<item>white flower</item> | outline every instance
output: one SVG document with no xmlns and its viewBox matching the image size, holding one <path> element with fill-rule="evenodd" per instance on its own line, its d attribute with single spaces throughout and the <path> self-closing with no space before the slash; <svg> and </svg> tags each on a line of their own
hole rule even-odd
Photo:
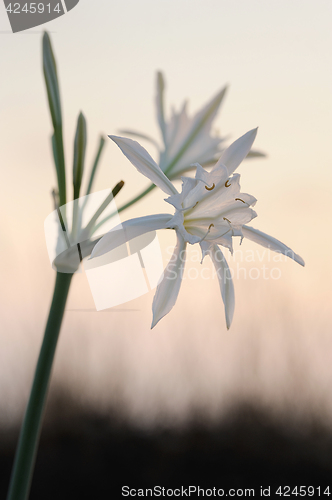
<svg viewBox="0 0 332 500">
<path fill-rule="evenodd" d="M 161 148 L 158 142 L 146 135 L 130 130 L 121 130 L 121 134 L 130 135 L 150 141 L 158 149 L 160 157 L 158 163 L 162 171 L 171 179 L 178 179 L 186 172 L 193 170 L 193 163 L 198 162 L 204 167 L 214 164 L 219 157 L 224 146 L 223 144 L 225 139 L 211 133 L 212 124 L 218 112 L 220 106 L 226 93 L 227 87 L 225 87 L 220 91 L 197 113 L 190 117 L 187 112 L 187 102 L 185 101 L 179 111 L 172 110 L 172 116 L 167 121 L 164 111 L 164 91 L 165 85 L 162 73 L 158 71 L 157 76 L 157 87 L 156 98 L 157 118 L 160 129 L 163 142 L 163 146 Z M 251 151 L 249 156 L 264 156 L 263 153 Z"/>
<path fill-rule="evenodd" d="M 177 243 L 172 257 L 157 288 L 153 303 L 153 327 L 171 310 L 175 303 L 180 289 L 185 262 L 186 245 L 199 243 L 202 250 L 202 259 L 209 254 L 216 269 L 225 310 L 227 328 L 231 326 L 234 310 L 234 290 L 231 274 L 225 258 L 219 246 L 227 247 L 232 253 L 232 236 L 245 237 L 273 250 L 285 254 L 303 266 L 305 262 L 288 247 L 276 239 L 246 225 L 258 214 L 251 208 L 257 202 L 253 196 L 240 192 L 239 175 L 233 173 L 249 152 L 256 136 L 257 128 L 242 136 L 226 149 L 210 173 L 196 163 L 196 178 L 182 177 L 182 190 L 180 194 L 145 149 L 133 140 L 114 136 L 110 137 L 139 171 L 170 196 L 165 200 L 175 208 L 175 215 L 165 214 L 155 215 L 129 220 L 118 226 L 101 238 L 92 251 L 91 258 L 100 256 L 114 249 L 120 245 L 147 232 L 159 229 L 175 229 L 177 236 Z"/>
</svg>

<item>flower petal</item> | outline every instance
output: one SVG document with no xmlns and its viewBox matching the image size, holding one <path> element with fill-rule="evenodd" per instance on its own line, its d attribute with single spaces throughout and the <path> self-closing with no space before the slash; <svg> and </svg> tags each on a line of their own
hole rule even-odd
<svg viewBox="0 0 332 500">
<path fill-rule="evenodd" d="M 201 248 L 202 256 L 201 262 L 200 263 L 202 264 L 205 257 L 205 256 L 209 254 L 211 244 L 203 240 L 199 244 Z"/>
<path fill-rule="evenodd" d="M 287 246 L 277 239 L 249 226 L 243 225 L 242 230 L 243 236 L 263 246 L 272 250 L 283 254 L 292 259 L 296 262 L 305 267 L 305 262 L 300 256 L 295 253 Z"/>
<path fill-rule="evenodd" d="M 224 186 L 225 181 L 228 179 L 228 172 L 226 167 L 221 165 L 217 168 L 210 172 L 206 171 L 199 163 L 195 163 L 196 171 L 195 179 L 198 181 L 196 187 L 191 190 L 186 197 L 184 201 L 183 206 L 189 208 L 194 206 L 197 202 L 202 203 L 200 202 L 206 198 L 211 198 L 215 192 L 219 190 L 220 185 Z"/>
<path fill-rule="evenodd" d="M 206 134 L 199 137 L 186 152 L 170 171 L 170 179 L 178 178 L 185 173 L 193 169 L 193 162 L 197 162 L 203 166 L 211 166 L 215 165 L 220 156 L 222 151 L 221 146 L 224 140 L 220 137 L 216 137 Z"/>
<path fill-rule="evenodd" d="M 227 329 L 229 329 L 231 325 L 233 317 L 235 305 L 235 300 L 234 287 L 230 270 L 226 260 L 223 254 L 218 245 L 214 244 L 210 246 L 209 253 L 216 270 L 219 282 L 220 289 L 225 309 L 225 313 Z"/>
<path fill-rule="evenodd" d="M 181 177 L 182 183 L 182 188 L 181 192 L 175 195 L 170 196 L 169 198 L 165 199 L 166 202 L 172 205 L 178 210 L 183 210 L 183 208 L 182 204 L 190 192 L 194 189 L 197 184 L 197 180 L 193 178 L 187 177 Z"/>
<path fill-rule="evenodd" d="M 227 168 L 229 175 L 231 175 L 234 171 L 240 164 L 248 154 L 256 137 L 258 128 L 256 128 L 251 130 L 242 136 L 234 142 L 224 151 L 216 165 L 213 170 L 217 167 L 219 163 L 224 164 Z"/>
<path fill-rule="evenodd" d="M 191 234 L 203 237 L 204 233 L 206 235 L 204 239 L 209 240 L 214 240 L 225 234 L 229 230 L 241 230 L 242 225 L 249 223 L 253 219 L 257 217 L 257 213 L 249 207 L 242 205 L 243 206 L 226 211 L 219 216 L 214 218 L 210 217 L 193 219 L 185 219 L 185 229 Z M 207 231 L 209 231 L 207 235 Z"/>
<path fill-rule="evenodd" d="M 164 80 L 163 75 L 159 70 L 157 73 L 157 88 L 156 99 L 157 117 L 158 121 L 162 134 L 163 139 L 165 144 L 166 144 L 166 126 L 164 112 L 164 94 L 165 84 Z"/>
<path fill-rule="evenodd" d="M 153 304 L 152 308 L 153 312 L 153 318 L 151 328 L 152 328 L 167 314 L 168 314 L 175 304 L 181 285 L 185 262 L 186 241 L 177 233 L 177 243 L 171 258 L 165 269 L 162 280 L 158 286 L 153 300 Z"/>
<path fill-rule="evenodd" d="M 224 183 L 220 183 L 210 192 L 205 189 L 206 194 L 202 196 L 197 205 L 190 210 L 187 211 L 185 216 L 187 220 L 203 217 L 215 217 L 234 208 L 250 206 L 254 206 L 257 201 L 254 197 L 248 194 L 240 192 L 240 174 L 235 174 L 227 181 L 227 188 Z"/>
<path fill-rule="evenodd" d="M 233 241 L 232 236 L 234 236 L 232 233 L 236 232 L 230 229 L 227 233 L 225 233 L 221 236 L 220 236 L 213 240 L 213 243 L 220 245 L 221 245 L 226 248 L 230 251 L 231 255 L 233 255 Z"/>
<path fill-rule="evenodd" d="M 131 139 L 111 135 L 107 136 L 116 143 L 123 153 L 137 169 L 141 173 L 147 177 L 157 186 L 169 195 L 178 194 L 176 189 L 149 154 L 138 142 Z"/>
<path fill-rule="evenodd" d="M 184 240 L 192 245 L 199 242 L 206 232 L 205 230 L 203 234 L 198 236 L 193 233 L 189 233 L 184 226 L 184 219 L 183 212 L 177 210 L 173 217 L 172 218 L 169 222 L 167 226 L 167 228 L 171 229 L 175 229 L 178 235 L 181 235 Z"/>
<path fill-rule="evenodd" d="M 201 151 L 211 139 L 210 132 L 212 123 L 218 111 L 220 105 L 226 92 L 227 87 L 225 87 L 197 113 L 191 118 L 187 117 L 185 106 L 179 115 L 175 115 L 177 125 L 176 130 L 176 135 L 173 134 L 174 138 L 167 148 L 167 159 L 165 159 L 164 171 L 169 175 L 174 171 L 182 171 L 192 163 L 197 161 L 197 146 L 199 142 L 200 144 L 198 151 Z M 213 137 L 212 142 L 215 142 Z"/>
<path fill-rule="evenodd" d="M 103 236 L 94 248 L 91 254 L 91 259 L 102 255 L 133 239 L 146 233 L 152 231 L 166 228 L 173 216 L 169 214 L 160 214 L 158 215 L 153 215 L 129 220 L 117 226 Z"/>
</svg>

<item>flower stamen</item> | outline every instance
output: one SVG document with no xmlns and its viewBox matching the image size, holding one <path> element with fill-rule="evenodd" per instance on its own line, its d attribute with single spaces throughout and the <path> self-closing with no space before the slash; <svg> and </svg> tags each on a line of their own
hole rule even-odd
<svg viewBox="0 0 332 500">
<path fill-rule="evenodd" d="M 215 224 L 211 223 L 208 228 L 208 229 L 206 233 L 201 239 L 199 242 L 203 241 L 209 233 L 211 229 L 211 227 L 214 227 L 214 225 Z"/>
<path fill-rule="evenodd" d="M 197 205 L 199 202 L 197 201 L 193 206 L 180 209 L 177 209 L 181 212 L 189 211 L 194 209 Z"/>
<path fill-rule="evenodd" d="M 246 204 L 246 202 L 239 198 L 235 198 L 235 201 L 240 201 L 245 204 Z"/>
<path fill-rule="evenodd" d="M 229 178 L 225 183 L 225 187 L 230 187 L 231 185 L 230 181 L 229 183 Z"/>
<path fill-rule="evenodd" d="M 214 189 L 215 187 L 215 183 L 213 183 L 212 187 L 208 187 L 206 184 L 205 189 L 209 191 L 210 191 Z"/>
<path fill-rule="evenodd" d="M 225 217 L 223 217 L 223 220 L 227 221 L 230 225 L 231 225 L 231 224 L 230 220 Z"/>
</svg>

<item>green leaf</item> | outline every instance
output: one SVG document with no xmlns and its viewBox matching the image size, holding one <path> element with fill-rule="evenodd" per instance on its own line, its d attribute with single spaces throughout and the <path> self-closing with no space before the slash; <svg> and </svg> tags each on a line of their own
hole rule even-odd
<svg viewBox="0 0 332 500">
<path fill-rule="evenodd" d="M 53 134 L 51 140 L 52 144 L 52 148 L 54 161 L 56 167 L 56 171 L 60 170 L 59 169 L 59 161 L 58 156 L 57 143 L 55 134 Z"/>
<path fill-rule="evenodd" d="M 87 138 L 86 121 L 83 114 L 81 112 L 78 118 L 74 146 L 74 153 L 73 174 L 74 200 L 79 197 L 83 174 L 86 148 Z"/>
<path fill-rule="evenodd" d="M 43 67 L 45 80 L 49 103 L 52 120 L 54 129 L 62 125 L 61 107 L 57 74 L 56 64 L 51 44 L 50 38 L 47 32 L 45 32 L 43 38 Z"/>
<path fill-rule="evenodd" d="M 54 133 L 52 139 L 52 146 L 57 175 L 59 195 L 59 199 L 60 207 L 66 203 L 66 188 L 65 165 L 62 132 L 62 122 L 61 105 L 58 80 L 57 73 L 56 64 L 51 44 L 50 38 L 47 32 L 45 32 L 43 38 L 42 46 L 43 48 L 43 69 L 47 93 L 50 112 L 54 130 Z"/>
<path fill-rule="evenodd" d="M 91 191 L 93 182 L 99 162 L 101 155 L 103 149 L 105 144 L 105 140 L 103 136 L 101 136 L 100 139 L 99 146 L 97 152 L 91 171 L 88 187 L 85 195 L 89 195 Z"/>
</svg>

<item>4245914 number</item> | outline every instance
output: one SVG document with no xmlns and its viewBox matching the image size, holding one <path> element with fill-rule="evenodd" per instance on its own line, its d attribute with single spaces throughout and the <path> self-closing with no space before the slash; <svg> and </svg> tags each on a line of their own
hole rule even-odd
<svg viewBox="0 0 332 500">
<path fill-rule="evenodd" d="M 32 13 L 30 14 L 47 12 L 49 13 L 54 12 L 61 13 L 62 9 L 59 2 L 52 10 L 50 2 L 48 4 L 41 2 L 36 3 L 26 3 L 22 6 L 18 3 L 10 3 L 6 9 L 6 11 L 12 14 L 19 13 Z"/>
<path fill-rule="evenodd" d="M 281 497 L 301 496 L 303 497 L 307 496 L 311 497 L 316 496 L 329 496 L 331 495 L 329 486 L 324 488 L 311 486 L 296 486 L 292 488 L 288 486 L 280 486 L 276 491 L 276 495 L 278 495 Z"/>
</svg>

